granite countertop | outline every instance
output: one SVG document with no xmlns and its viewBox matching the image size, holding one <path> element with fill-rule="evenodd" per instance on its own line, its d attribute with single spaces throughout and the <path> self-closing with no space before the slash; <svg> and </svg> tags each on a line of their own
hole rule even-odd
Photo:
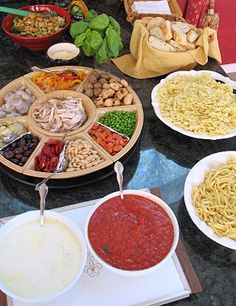
<svg viewBox="0 0 236 306">
<path fill-rule="evenodd" d="M 186 210 L 183 198 L 183 189 L 186 176 L 193 165 L 202 158 L 212 153 L 230 150 L 235 150 L 236 138 L 213 141 L 189 138 L 174 131 L 163 124 L 155 115 L 151 105 L 150 93 L 153 87 L 159 82 L 161 78 L 155 78 L 143 80 L 138 80 L 125 76 L 111 63 L 100 65 L 96 64 L 93 59 L 81 56 L 75 65 L 93 67 L 110 72 L 118 77 L 125 78 L 136 92 L 142 102 L 145 118 L 143 131 L 135 151 L 125 162 L 124 182 L 125 188 L 134 189 L 149 187 L 160 187 L 163 198 L 173 209 L 177 216 L 180 227 L 181 237 L 191 261 L 202 285 L 203 291 L 185 300 L 173 303 L 172 305 L 231 306 L 236 304 L 235 288 L 236 284 L 236 256 L 235 252 L 219 245 L 212 241 L 199 231 L 191 220 Z M 7 38 L 0 29 L 1 46 L 0 51 L 0 88 L 11 81 L 29 72 L 32 66 L 48 67 L 53 65 L 45 55 L 45 52 L 33 52 L 20 47 Z M 101 197 L 118 189 L 114 172 L 110 171 L 104 174 L 104 178 L 91 183 L 85 179 L 84 183 L 77 187 L 68 189 L 50 189 L 47 199 L 47 208 L 53 208 L 72 204 Z M 8 175 L 4 171 L 0 171 L 0 217 L 17 214 L 30 209 L 38 208 L 39 199 L 34 187 L 18 181 Z M 126 20 L 122 2 L 118 0 L 108 0 L 106 1 L 86 1 L 89 7 L 113 16 L 119 21 L 125 48 L 122 50 L 122 54 L 128 53 L 132 27 Z M 226 75 L 218 63 L 210 58 L 206 66 L 197 66 L 196 70 L 207 69 Z M 10 1 L 9 6 L 19 7 L 18 2 Z M 69 35 L 65 35 L 62 40 L 70 41 Z M 22 1 L 22 5 L 26 3 Z"/>
</svg>

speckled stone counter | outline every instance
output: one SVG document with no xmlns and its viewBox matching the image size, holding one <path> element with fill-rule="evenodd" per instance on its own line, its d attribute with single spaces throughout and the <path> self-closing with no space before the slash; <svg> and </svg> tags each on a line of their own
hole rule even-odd
<svg viewBox="0 0 236 306">
<path fill-rule="evenodd" d="M 123 75 L 112 63 L 100 65 L 96 64 L 93 59 L 82 56 L 77 59 L 76 65 L 93 67 L 110 72 L 118 77 L 125 78 L 136 92 L 142 102 L 145 116 L 143 131 L 135 151 L 125 162 L 124 182 L 125 188 L 134 189 L 149 187 L 159 187 L 165 201 L 170 204 L 177 216 L 180 225 L 181 237 L 204 290 L 200 293 L 193 295 L 188 299 L 173 303 L 173 305 L 230 306 L 236 305 L 236 255 L 233 251 L 218 245 L 210 240 L 198 230 L 189 217 L 183 199 L 183 189 L 186 176 L 193 165 L 202 158 L 212 153 L 229 150 L 235 150 L 236 144 L 236 138 L 214 141 L 193 139 L 180 134 L 165 126 L 155 115 L 151 105 L 150 93 L 153 87 L 159 82 L 161 78 L 156 78 L 145 80 L 136 80 Z M 6 37 L 0 29 L 0 87 L 30 71 L 31 67 L 35 65 L 42 67 L 53 66 L 46 56 L 44 52 L 34 52 L 21 48 Z M 72 204 L 101 197 L 118 189 L 115 175 L 111 170 L 93 183 L 87 182 L 85 177 L 84 183 L 77 187 L 68 189 L 50 189 L 47 199 L 47 208 L 53 208 Z M 38 208 L 39 199 L 38 194 L 34 189 L 34 187 L 18 181 L 1 170 L 0 175 L 0 217 L 17 214 L 32 209 Z M 89 7 L 113 16 L 118 20 L 121 26 L 123 40 L 125 47 L 121 54 L 127 53 L 129 49 L 129 43 L 132 27 L 126 20 L 122 2 L 117 0 L 108 1 L 86 1 Z M 204 66 L 197 66 L 196 70 L 205 69 L 213 70 L 225 75 L 225 73 L 215 61 L 210 58 L 208 64 Z M 8 2 L 10 6 L 20 7 L 16 2 Z M 63 41 L 71 41 L 68 34 L 63 37 Z"/>
</svg>

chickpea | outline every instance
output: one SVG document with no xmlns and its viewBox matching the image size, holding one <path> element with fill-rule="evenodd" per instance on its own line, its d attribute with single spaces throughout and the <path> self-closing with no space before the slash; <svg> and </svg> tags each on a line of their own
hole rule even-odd
<svg viewBox="0 0 236 306">
<path fill-rule="evenodd" d="M 93 166 L 103 161 L 103 159 L 99 156 L 97 151 L 92 148 L 92 145 L 86 140 L 78 139 L 74 141 L 70 141 L 65 153 L 69 160 L 67 171 L 70 171 L 83 170 Z"/>
</svg>

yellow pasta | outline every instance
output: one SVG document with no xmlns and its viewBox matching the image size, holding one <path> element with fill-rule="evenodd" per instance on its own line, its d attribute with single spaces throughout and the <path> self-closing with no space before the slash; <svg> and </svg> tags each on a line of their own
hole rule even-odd
<svg viewBox="0 0 236 306">
<path fill-rule="evenodd" d="M 205 173 L 204 182 L 198 186 L 194 186 L 192 190 L 192 199 L 195 210 L 200 219 L 204 221 L 207 225 L 211 227 L 215 234 L 221 237 L 227 237 L 236 240 L 236 159 L 230 157 L 225 164 L 221 164 L 220 166 L 211 169 Z"/>
<path fill-rule="evenodd" d="M 230 84 L 226 84 L 215 81 L 209 73 L 204 72 L 196 76 L 182 75 L 178 75 L 175 77 L 168 80 L 159 87 L 157 94 L 157 98 L 159 102 L 159 106 L 160 112 L 164 118 L 177 126 L 194 133 L 202 134 L 206 134 L 210 136 L 224 135 L 236 128 L 236 96 L 233 92 L 233 88 Z"/>
</svg>

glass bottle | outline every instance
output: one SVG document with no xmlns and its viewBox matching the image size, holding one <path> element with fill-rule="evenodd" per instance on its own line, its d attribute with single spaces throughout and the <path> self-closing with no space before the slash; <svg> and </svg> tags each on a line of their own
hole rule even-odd
<svg viewBox="0 0 236 306">
<path fill-rule="evenodd" d="M 219 25 L 219 14 L 215 12 L 214 8 L 215 4 L 215 0 L 211 0 L 209 6 L 209 8 L 206 14 L 203 18 L 201 24 L 201 26 L 202 28 L 209 27 L 214 29 L 217 30 Z"/>
</svg>

